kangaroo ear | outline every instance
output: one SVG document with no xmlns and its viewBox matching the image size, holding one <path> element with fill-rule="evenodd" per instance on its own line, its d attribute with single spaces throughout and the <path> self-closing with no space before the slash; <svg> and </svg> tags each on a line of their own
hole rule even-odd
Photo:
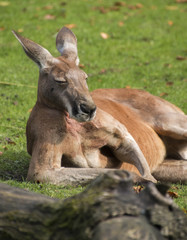
<svg viewBox="0 0 187 240">
<path fill-rule="evenodd" d="M 18 40 L 21 44 L 25 52 L 28 56 L 29 57 L 38 65 L 40 69 L 47 68 L 49 63 L 50 62 L 51 62 L 53 58 L 49 51 L 38 44 L 28 39 L 21 36 L 17 33 L 14 31 L 12 31 L 14 35 Z"/>
<path fill-rule="evenodd" d="M 79 62 L 77 46 L 77 41 L 76 37 L 71 30 L 65 27 L 63 27 L 58 33 L 56 39 L 56 46 L 58 50 L 61 54 L 63 56 L 69 60 L 70 61 L 74 61 L 78 66 Z"/>
</svg>

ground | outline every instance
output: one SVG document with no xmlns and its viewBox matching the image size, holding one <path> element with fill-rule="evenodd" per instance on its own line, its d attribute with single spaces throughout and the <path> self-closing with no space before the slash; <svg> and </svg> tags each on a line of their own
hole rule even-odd
<svg viewBox="0 0 187 240">
<path fill-rule="evenodd" d="M 0 82 L 0 180 L 6 183 L 49 195 L 53 197 L 65 198 L 81 191 L 83 187 L 73 188 L 66 188 L 45 184 L 32 184 L 25 181 L 30 157 L 26 151 L 25 126 L 31 110 L 36 100 L 37 90 L 38 67 L 26 57 L 20 45 L 11 32 L 12 29 L 44 46 L 55 56 L 59 56 L 55 46 L 55 38 L 58 30 L 65 25 L 72 29 L 78 39 L 78 47 L 81 66 L 88 74 L 88 84 L 91 91 L 97 88 L 137 88 L 144 89 L 177 105 L 187 114 L 187 74 L 187 50 L 186 42 L 187 36 L 186 26 L 187 18 L 187 4 L 180 0 L 160 0 L 154 1 L 138 0 L 114 1 L 94 0 L 70 1 L 66 0 L 46 1 L 29 0 L 27 1 L 16 0 L 12 1 L 0 1 L 0 71 L 1 75 Z M 171 192 L 176 192 L 176 202 L 182 208 L 187 209 L 187 185 L 172 185 Z"/>
</svg>

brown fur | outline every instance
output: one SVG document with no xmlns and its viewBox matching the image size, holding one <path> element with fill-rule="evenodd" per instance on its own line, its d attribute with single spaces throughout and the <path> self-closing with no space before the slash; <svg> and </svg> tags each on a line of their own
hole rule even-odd
<svg viewBox="0 0 187 240">
<path fill-rule="evenodd" d="M 94 101 L 98 107 L 110 114 L 121 123 L 126 126 L 129 132 L 133 137 L 138 144 L 146 159 L 148 163 L 151 170 L 152 171 L 162 162 L 165 156 L 165 147 L 159 136 L 154 132 L 152 128 L 151 128 L 142 121 L 139 116 L 128 107 L 119 103 L 118 102 L 107 99 L 106 94 L 106 92 L 104 95 L 100 94 L 99 96 L 94 96 L 96 95 L 92 94 Z M 123 163 L 120 167 L 120 169 L 125 169 L 130 171 L 137 172 L 137 170 L 134 166 L 127 163 Z M 108 89 L 108 92 L 110 96 L 110 89 Z M 115 167 L 115 165 L 113 166 L 111 167 Z"/>
</svg>

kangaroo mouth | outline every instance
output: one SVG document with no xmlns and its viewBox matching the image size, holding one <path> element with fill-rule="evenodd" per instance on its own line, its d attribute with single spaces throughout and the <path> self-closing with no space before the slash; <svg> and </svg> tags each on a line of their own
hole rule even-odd
<svg viewBox="0 0 187 240">
<path fill-rule="evenodd" d="M 78 105 L 77 113 L 74 117 L 77 121 L 81 122 L 85 122 L 93 120 L 96 115 L 96 106 L 94 105 L 95 106 L 90 106 L 86 104 L 83 103 Z"/>
<path fill-rule="evenodd" d="M 86 122 L 91 121 L 95 118 L 96 114 L 96 109 L 95 105 L 93 108 L 89 108 L 85 105 L 81 104 L 80 105 L 73 109 L 71 110 L 73 111 L 65 111 L 66 120 L 69 121 L 71 119 L 73 119 L 79 122 Z"/>
</svg>

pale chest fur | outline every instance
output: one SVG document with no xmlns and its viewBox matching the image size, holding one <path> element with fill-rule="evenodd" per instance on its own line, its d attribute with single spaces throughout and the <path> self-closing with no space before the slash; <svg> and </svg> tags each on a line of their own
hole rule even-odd
<svg viewBox="0 0 187 240">
<path fill-rule="evenodd" d="M 66 122 L 66 126 L 67 134 L 62 144 L 63 151 L 63 155 L 66 159 L 67 160 L 80 167 L 101 167 L 100 162 L 100 148 L 101 148 L 106 145 L 107 140 L 106 142 L 107 135 L 103 134 L 103 130 L 100 129 L 99 124 L 97 121 L 88 122 L 84 123 L 80 123 L 75 120 L 68 118 L 67 118 Z M 63 162 L 63 158 L 62 156 L 62 160 Z"/>
</svg>

